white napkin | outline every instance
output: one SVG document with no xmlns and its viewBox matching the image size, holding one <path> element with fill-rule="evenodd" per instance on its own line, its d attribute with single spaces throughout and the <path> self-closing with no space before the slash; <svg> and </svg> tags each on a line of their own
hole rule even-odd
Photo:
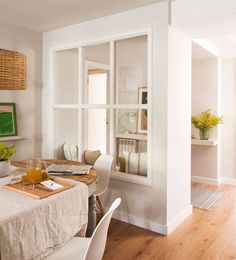
<svg viewBox="0 0 236 260">
<path fill-rule="evenodd" d="M 40 182 L 40 184 L 41 184 L 47 188 L 51 190 L 56 190 L 62 188 L 63 186 L 51 180 L 47 180 L 47 181 Z"/>
</svg>

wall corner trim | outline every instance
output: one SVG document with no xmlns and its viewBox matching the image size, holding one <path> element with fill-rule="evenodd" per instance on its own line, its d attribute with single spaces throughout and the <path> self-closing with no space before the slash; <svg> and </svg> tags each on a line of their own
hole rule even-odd
<svg viewBox="0 0 236 260">
<path fill-rule="evenodd" d="M 173 231 L 188 217 L 192 215 L 192 208 L 193 208 L 191 204 L 186 208 L 186 209 L 173 220 L 166 226 L 166 235 L 168 235 Z"/>
</svg>

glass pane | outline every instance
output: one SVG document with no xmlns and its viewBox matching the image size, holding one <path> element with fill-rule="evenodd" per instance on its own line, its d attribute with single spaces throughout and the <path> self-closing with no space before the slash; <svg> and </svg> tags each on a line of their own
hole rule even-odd
<svg viewBox="0 0 236 260">
<path fill-rule="evenodd" d="M 137 127 L 140 115 L 138 110 L 129 110 L 121 109 L 116 111 L 116 171 L 124 172 L 128 174 L 132 174 L 144 176 L 147 176 L 147 134 L 139 133 Z"/>
<path fill-rule="evenodd" d="M 139 88 L 143 87 L 147 87 L 147 36 L 138 36 L 140 37 L 135 37 L 117 41 L 116 44 L 116 102 L 119 104 L 136 104 L 141 102 L 138 98 L 139 92 Z"/>
<path fill-rule="evenodd" d="M 84 92 L 84 98 L 85 98 L 84 102 L 90 104 L 105 104 L 108 102 L 109 92 L 109 87 L 110 53 L 110 46 L 109 43 L 96 45 L 84 47 L 84 53 L 85 71 L 87 79 Z"/>
<path fill-rule="evenodd" d="M 106 109 L 89 109 L 85 111 L 85 127 L 84 131 L 85 133 L 85 137 L 87 138 L 85 147 L 89 150 L 99 150 L 103 153 L 105 154 L 109 151 L 107 150 L 109 139 L 109 134 L 107 118 L 108 118 L 108 113 Z"/>
<path fill-rule="evenodd" d="M 77 49 L 72 49 L 60 51 L 56 53 L 55 66 L 55 103 L 62 104 L 76 104 L 78 101 L 78 49 L 76 48 Z"/>
<path fill-rule="evenodd" d="M 54 128 L 55 126 L 54 137 L 54 154 L 55 158 L 62 159 L 64 159 L 63 149 L 62 148 L 64 143 L 67 142 L 78 145 L 78 111 L 75 109 L 58 109 L 56 110 L 55 111 L 55 121 Z"/>
<path fill-rule="evenodd" d="M 121 110 L 117 110 L 117 115 L 116 113 L 117 121 L 117 125 L 116 130 L 117 128 L 117 133 L 122 134 L 136 134 L 137 132 L 137 112 L 138 112 L 137 110 L 133 110 L 119 109 Z"/>
</svg>

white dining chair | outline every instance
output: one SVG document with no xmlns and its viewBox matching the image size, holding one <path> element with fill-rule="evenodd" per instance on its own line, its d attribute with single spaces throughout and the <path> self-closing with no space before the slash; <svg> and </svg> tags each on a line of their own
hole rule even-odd
<svg viewBox="0 0 236 260">
<path fill-rule="evenodd" d="M 67 160 L 78 161 L 78 146 L 74 144 L 69 143 L 65 142 L 67 143 L 64 143 L 63 148 L 64 155 L 66 159 Z"/>
<path fill-rule="evenodd" d="M 99 176 L 98 181 L 96 185 L 96 189 L 95 196 L 96 196 L 97 208 L 104 217 L 105 212 L 103 206 L 99 197 L 100 196 L 105 193 L 108 187 L 110 177 L 113 161 L 113 157 L 110 155 L 106 154 L 102 154 L 96 161 L 94 165 L 95 170 L 97 171 Z"/>
<path fill-rule="evenodd" d="M 47 260 L 101 260 L 103 256 L 105 249 L 107 237 L 108 228 L 114 211 L 121 203 L 121 199 L 117 198 L 113 203 L 107 213 L 103 217 L 97 226 L 91 238 L 72 237 L 72 239 L 59 249 L 44 259 Z"/>
</svg>

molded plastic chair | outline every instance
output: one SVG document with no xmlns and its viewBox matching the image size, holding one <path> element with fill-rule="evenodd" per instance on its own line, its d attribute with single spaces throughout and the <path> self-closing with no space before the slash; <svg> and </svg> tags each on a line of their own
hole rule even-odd
<svg viewBox="0 0 236 260">
<path fill-rule="evenodd" d="M 108 187 L 111 171 L 113 162 L 113 158 L 111 155 L 103 154 L 97 159 L 94 165 L 94 167 L 98 173 L 99 175 L 98 181 L 96 186 L 96 190 L 95 194 L 97 202 L 97 207 L 100 212 L 101 212 L 102 216 L 105 214 L 102 204 L 99 198 L 99 196 L 105 193 Z"/>
<path fill-rule="evenodd" d="M 78 146 L 74 144 L 68 143 L 64 143 L 63 147 L 64 155 L 66 159 L 67 160 L 78 161 Z"/>
<path fill-rule="evenodd" d="M 85 238 L 75 237 L 73 238 L 63 246 L 52 254 L 45 258 L 45 260 L 83 260 L 101 260 L 103 256 L 106 244 L 107 236 L 108 229 L 112 215 L 115 209 L 120 205 L 121 199 L 117 198 L 113 203 L 107 213 L 103 217 L 97 226 L 91 238 Z"/>
</svg>

